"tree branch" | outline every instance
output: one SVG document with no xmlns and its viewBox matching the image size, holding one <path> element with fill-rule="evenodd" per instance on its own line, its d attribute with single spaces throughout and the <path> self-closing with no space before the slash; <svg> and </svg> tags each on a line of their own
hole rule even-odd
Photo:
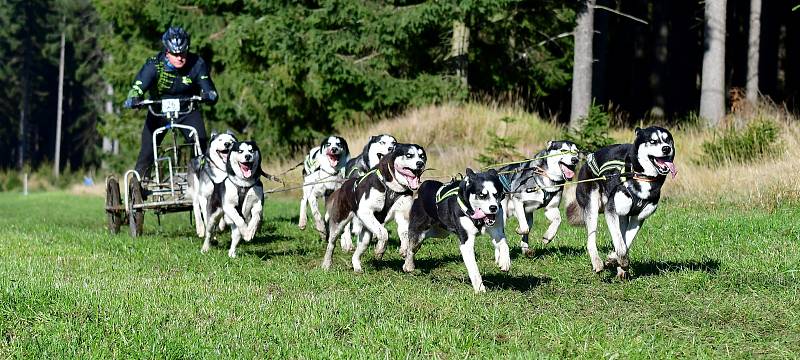
<svg viewBox="0 0 800 360">
<path fill-rule="evenodd" d="M 623 13 L 613 9 L 600 5 L 595 5 L 594 8 L 597 9 L 602 9 L 619 15 L 625 17 L 632 19 L 632 20 L 640 22 L 647 25 L 649 23 L 641 19 L 628 14 Z"/>
</svg>

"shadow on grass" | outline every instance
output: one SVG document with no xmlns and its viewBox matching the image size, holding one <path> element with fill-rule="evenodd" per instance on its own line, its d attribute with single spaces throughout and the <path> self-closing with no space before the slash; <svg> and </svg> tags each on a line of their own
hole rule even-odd
<svg viewBox="0 0 800 360">
<path fill-rule="evenodd" d="M 689 271 L 697 271 L 706 272 L 712 274 L 716 273 L 720 266 L 720 262 L 716 260 L 707 260 L 703 261 L 658 261 L 636 262 L 632 262 L 633 278 L 641 277 L 662 275 L 663 273 Z"/>
<path fill-rule="evenodd" d="M 279 257 L 289 256 L 290 257 L 304 257 L 309 255 L 310 251 L 308 248 L 293 248 L 289 249 L 260 250 L 247 251 L 248 254 L 256 256 L 263 260 L 267 260 Z"/>
<path fill-rule="evenodd" d="M 517 291 L 522 292 L 526 292 L 539 286 L 550 282 L 551 278 L 547 277 L 525 276 L 516 276 L 505 274 L 498 274 L 487 274 L 483 276 L 483 280 L 484 284 L 488 290 L 493 290 L 500 289 Z"/>
<path fill-rule="evenodd" d="M 445 265 L 446 264 L 456 262 L 462 262 L 462 257 L 459 255 L 449 255 L 442 258 L 433 258 L 415 259 L 414 263 L 416 271 L 423 274 L 429 274 L 432 270 Z M 397 270 L 395 271 L 403 272 L 402 268 L 405 261 L 404 259 L 395 259 L 383 260 L 371 259 L 370 263 L 376 270 L 386 269 Z"/>
<path fill-rule="evenodd" d="M 554 255 L 569 256 L 582 256 L 586 254 L 585 248 L 558 245 L 560 246 L 546 246 L 543 248 L 532 248 L 530 255 L 525 255 L 520 251 L 512 251 L 511 256 L 513 260 L 521 257 L 539 259 Z"/>
</svg>

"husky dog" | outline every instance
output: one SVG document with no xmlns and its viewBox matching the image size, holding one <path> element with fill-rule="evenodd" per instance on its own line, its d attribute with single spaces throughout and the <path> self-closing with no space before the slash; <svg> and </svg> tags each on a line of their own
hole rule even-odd
<svg viewBox="0 0 800 360">
<path fill-rule="evenodd" d="M 260 165 L 260 151 L 255 142 L 250 141 L 236 142 L 232 147 L 227 166 L 227 177 L 223 182 L 216 184 L 207 208 L 209 221 L 206 226 L 205 240 L 200 252 L 206 253 L 209 249 L 211 238 L 214 234 L 215 224 L 222 218 L 231 228 L 231 246 L 228 252 L 229 257 L 235 258 L 237 245 L 242 238 L 246 241 L 252 240 L 260 224 L 264 197 L 263 186 L 260 180 L 262 173 Z"/>
<path fill-rule="evenodd" d="M 193 158 L 189 167 L 189 192 L 192 197 L 193 212 L 196 226 L 196 232 L 199 237 L 205 237 L 207 207 L 208 199 L 213 193 L 215 184 L 221 183 L 226 177 L 227 173 L 226 169 L 230 150 L 232 146 L 237 140 L 232 133 L 227 132 L 222 134 L 212 133 L 206 152 L 203 155 Z"/>
<path fill-rule="evenodd" d="M 307 221 L 306 209 L 307 203 L 314 218 L 316 230 L 321 234 L 325 234 L 325 225 L 317 203 L 319 197 L 326 196 L 339 187 L 344 177 L 344 168 L 349 159 L 349 148 L 344 138 L 337 136 L 328 136 L 321 144 L 310 151 L 305 160 L 303 173 L 304 179 L 303 196 L 300 203 L 300 210 L 298 228 L 305 229 Z"/>
<path fill-rule="evenodd" d="M 573 224 L 585 223 L 588 234 L 587 247 L 594 272 L 599 273 L 605 267 L 616 267 L 618 278 L 626 278 L 629 265 L 628 252 L 637 233 L 645 220 L 656 211 L 660 197 L 660 191 L 669 173 L 673 178 L 678 174 L 673 161 L 676 151 L 672 135 L 667 129 L 653 126 L 645 129 L 636 128 L 634 144 L 618 144 L 607 146 L 588 156 L 578 175 L 578 180 L 605 177 L 596 181 L 578 183 L 576 190 L 576 199 L 567 206 L 568 221 Z M 607 261 L 603 263 L 598 253 L 596 242 L 596 232 L 599 212 L 604 212 L 607 226 L 613 242 L 614 250 L 609 253 Z"/>
<path fill-rule="evenodd" d="M 414 270 L 414 254 L 426 237 L 445 237 L 450 233 L 458 234 L 460 242 L 460 251 L 472 285 L 475 292 L 486 292 L 476 262 L 474 249 L 475 237 L 482 233 L 487 233 L 491 236 L 495 250 L 495 262 L 503 272 L 509 271 L 511 264 L 509 249 L 504 232 L 503 210 L 500 203 L 503 196 L 503 187 L 496 170 L 476 174 L 471 169 L 467 169 L 465 178 L 460 181 L 454 181 L 448 184 L 430 180 L 423 183 L 414 202 L 410 214 L 409 237 L 409 245 L 405 258 L 404 271 L 409 272 Z"/>
<path fill-rule="evenodd" d="M 346 168 L 346 178 L 359 177 L 367 172 L 376 165 L 377 165 L 381 158 L 391 152 L 397 143 L 397 139 L 388 134 L 382 134 L 371 136 L 369 140 L 359 155 L 347 161 Z"/>
<path fill-rule="evenodd" d="M 382 257 L 388 238 L 388 232 L 383 224 L 392 219 L 396 220 L 401 242 L 401 248 L 408 245 L 408 217 L 414 193 L 420 186 L 420 177 L 425 169 L 427 158 L 424 148 L 415 144 L 397 144 L 392 152 L 382 158 L 376 167 L 360 178 L 349 179 L 331 195 L 326 206 L 329 211 L 327 247 L 321 268 L 330 269 L 335 242 L 345 227 L 354 217 L 358 217 L 363 227 L 358 237 L 358 245 L 352 257 L 353 270 L 357 272 L 362 272 L 360 257 L 368 246 L 373 235 L 379 240 L 375 251 L 378 258 Z"/>
<path fill-rule="evenodd" d="M 505 219 L 512 215 L 517 218 L 519 225 L 515 232 L 523 236 L 520 245 L 524 254 L 529 252 L 528 235 L 533 223 L 533 215 L 535 210 L 545 207 L 545 217 L 551 222 L 542 239 L 543 243 L 547 244 L 553 240 L 561 222 L 561 217 L 559 208 L 564 183 L 573 179 L 575 175 L 575 169 L 578 163 L 578 149 L 574 143 L 567 141 L 549 141 L 546 149 L 536 154 L 533 160 L 524 163 L 505 166 L 499 170 L 504 174 L 499 177 L 508 191 L 508 196 L 503 199 L 502 204 Z"/>
<path fill-rule="evenodd" d="M 345 170 L 345 178 L 361 177 L 371 169 L 377 165 L 381 158 L 392 151 L 397 142 L 396 138 L 387 134 L 382 134 L 371 136 L 361 153 L 347 162 Z M 352 223 L 348 224 L 341 237 L 341 246 L 344 251 L 348 252 L 353 250 L 352 234 L 358 235 L 361 229 L 361 225 L 357 218 L 354 218 Z"/>
</svg>

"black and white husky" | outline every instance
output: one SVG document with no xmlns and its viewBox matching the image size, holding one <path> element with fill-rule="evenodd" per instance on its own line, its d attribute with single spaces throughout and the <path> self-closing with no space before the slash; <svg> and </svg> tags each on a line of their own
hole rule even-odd
<svg viewBox="0 0 800 360">
<path fill-rule="evenodd" d="M 390 153 L 394 148 L 397 143 L 397 139 L 388 134 L 381 134 L 379 135 L 371 136 L 368 142 L 364 147 L 361 153 L 347 162 L 345 169 L 345 178 L 357 178 L 362 176 L 378 164 L 381 158 Z M 354 218 L 352 222 L 348 224 L 341 237 L 341 246 L 344 251 L 348 252 L 353 250 L 352 234 L 358 235 L 362 228 L 358 219 Z"/>
<path fill-rule="evenodd" d="M 474 245 L 476 236 L 487 232 L 493 240 L 495 261 L 501 270 L 505 272 L 509 271 L 511 264 L 509 249 L 504 231 L 503 210 L 500 203 L 504 195 L 503 187 L 496 170 L 476 174 L 470 169 L 466 169 L 466 176 L 460 181 L 455 181 L 445 184 L 438 181 L 428 180 L 423 183 L 411 208 L 409 230 L 409 246 L 405 256 L 404 271 L 409 272 L 415 270 L 414 255 L 425 238 L 434 237 L 446 237 L 450 232 L 458 235 L 460 242 L 460 251 L 472 285 L 475 292 L 485 292 L 485 290 L 475 257 Z"/>
<path fill-rule="evenodd" d="M 392 219 L 396 221 L 401 242 L 401 248 L 408 245 L 408 217 L 414 194 L 420 185 L 420 177 L 425 169 L 427 158 L 425 151 L 421 146 L 414 144 L 397 144 L 392 152 L 382 158 L 378 165 L 360 178 L 349 179 L 329 197 L 326 207 L 329 211 L 327 247 L 321 268 L 330 269 L 335 241 L 341 234 L 345 227 L 354 217 L 358 217 L 363 227 L 358 237 L 358 243 L 352 258 L 353 269 L 357 272 L 362 272 L 360 257 L 366 249 L 374 235 L 378 240 L 375 252 L 378 259 L 383 255 L 388 237 L 388 230 L 382 225 Z"/>
<path fill-rule="evenodd" d="M 545 245 L 553 240 L 561 222 L 561 217 L 559 209 L 564 183 L 573 179 L 578 161 L 578 149 L 574 143 L 567 141 L 550 141 L 545 149 L 536 154 L 531 161 L 507 166 L 500 169 L 500 178 L 508 191 L 507 195 L 502 202 L 505 219 L 513 215 L 518 221 L 519 225 L 515 232 L 523 236 L 520 245 L 524 254 L 529 252 L 528 238 L 533 222 L 533 215 L 535 210 L 545 208 L 544 215 L 551 222 L 541 239 Z"/>
<path fill-rule="evenodd" d="M 208 208 L 208 217 L 209 221 L 206 226 L 205 240 L 201 249 L 204 254 L 209 250 L 212 237 L 218 221 L 222 218 L 231 227 L 231 246 L 227 254 L 232 258 L 236 256 L 236 248 L 240 240 L 251 241 L 260 226 L 264 196 L 263 186 L 260 180 L 262 173 L 260 165 L 261 158 L 260 150 L 254 141 L 237 142 L 233 145 L 228 159 L 227 170 L 227 176 L 223 182 L 216 184 L 212 195 L 209 199 Z"/>
<path fill-rule="evenodd" d="M 573 224 L 585 223 L 588 234 L 587 248 L 595 273 L 601 272 L 605 266 L 616 267 L 618 277 L 626 278 L 629 265 L 628 253 L 634 239 L 644 221 L 656 211 L 661 194 L 661 189 L 669 173 L 674 178 L 677 172 L 673 161 L 675 154 L 675 147 L 672 135 L 668 130 L 658 127 L 649 127 L 645 129 L 636 128 L 634 144 L 618 144 L 607 146 L 588 156 L 578 175 L 578 181 L 606 177 L 595 181 L 579 183 L 576 189 L 576 199 L 567 206 L 568 220 Z M 614 250 L 610 252 L 605 264 L 601 261 L 596 244 L 596 234 L 599 212 L 604 212 L 607 226 L 613 242 Z"/>
<path fill-rule="evenodd" d="M 227 169 L 228 156 L 231 148 L 237 140 L 231 132 L 224 133 L 212 133 L 206 152 L 202 155 L 192 159 L 189 169 L 189 192 L 192 196 L 193 212 L 196 228 L 196 232 L 199 237 L 205 237 L 207 212 L 206 208 L 209 198 L 213 193 L 215 184 L 221 183 L 227 176 Z"/>
<path fill-rule="evenodd" d="M 318 206 L 318 198 L 329 194 L 340 187 L 344 177 L 344 168 L 349 159 L 349 148 L 344 138 L 337 136 L 329 136 L 317 147 L 313 148 L 305 158 L 303 173 L 304 178 L 303 195 L 300 204 L 300 210 L 298 228 L 305 229 L 307 222 L 306 206 L 309 206 L 315 222 L 316 230 L 321 234 L 325 234 L 325 224 Z"/>
</svg>

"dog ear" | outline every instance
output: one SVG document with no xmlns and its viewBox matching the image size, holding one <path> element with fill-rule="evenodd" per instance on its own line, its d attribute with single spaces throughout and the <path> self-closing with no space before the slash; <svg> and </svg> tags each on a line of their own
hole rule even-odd
<svg viewBox="0 0 800 360">
<path fill-rule="evenodd" d="M 635 129 L 635 134 L 637 137 L 641 134 L 642 130 L 641 128 L 637 127 Z"/>
<path fill-rule="evenodd" d="M 553 141 L 552 140 L 547 142 L 547 146 L 546 146 L 549 150 L 552 146 Z"/>
<path fill-rule="evenodd" d="M 488 174 L 492 176 L 499 177 L 499 175 L 496 169 L 489 169 L 487 172 Z"/>
<path fill-rule="evenodd" d="M 340 140 L 342 145 L 344 154 L 343 155 L 344 158 L 348 158 L 349 156 L 349 147 L 347 142 L 343 137 L 339 137 Z"/>
<path fill-rule="evenodd" d="M 474 171 L 470 168 L 466 168 L 466 170 L 465 172 L 467 177 L 474 177 L 475 175 Z"/>
</svg>

